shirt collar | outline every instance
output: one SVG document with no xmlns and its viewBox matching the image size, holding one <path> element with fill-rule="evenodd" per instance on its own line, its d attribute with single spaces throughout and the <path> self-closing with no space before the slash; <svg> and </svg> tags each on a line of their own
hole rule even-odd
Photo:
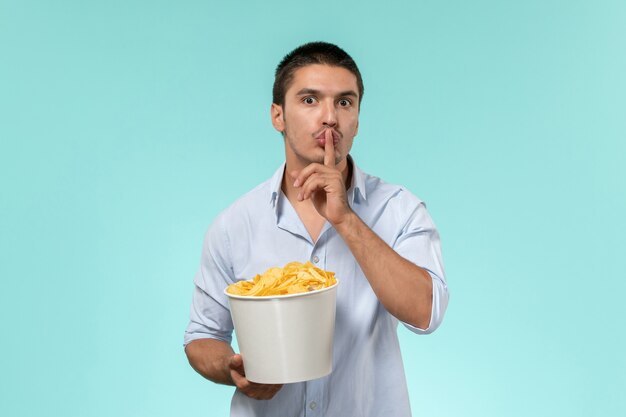
<svg viewBox="0 0 626 417">
<path fill-rule="evenodd" d="M 274 173 L 270 180 L 270 203 L 275 209 L 279 193 L 280 195 L 281 189 L 282 181 L 285 169 L 285 163 L 283 163 Z"/>
<path fill-rule="evenodd" d="M 349 161 L 352 162 L 353 171 L 352 172 L 352 182 L 348 193 L 352 192 L 352 203 L 359 203 L 361 198 L 364 202 L 367 198 L 367 194 L 365 184 L 365 174 L 358 167 L 351 156 L 348 154 Z"/>
<path fill-rule="evenodd" d="M 352 176 L 351 185 L 347 192 L 348 198 L 351 198 L 353 204 L 357 204 L 361 202 L 361 198 L 365 202 L 367 195 L 365 185 L 365 174 L 358 167 L 351 156 L 348 154 L 348 158 L 352 165 Z M 275 209 L 277 200 L 281 192 L 281 188 L 286 164 L 284 162 L 274 173 L 270 180 L 270 203 Z"/>
</svg>

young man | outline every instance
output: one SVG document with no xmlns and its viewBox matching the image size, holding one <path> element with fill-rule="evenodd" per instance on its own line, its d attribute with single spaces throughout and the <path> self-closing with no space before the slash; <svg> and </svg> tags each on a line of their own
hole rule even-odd
<svg viewBox="0 0 626 417">
<path fill-rule="evenodd" d="M 303 45 L 286 56 L 277 67 L 271 111 L 272 124 L 284 137 L 286 161 L 271 178 L 239 199 L 216 219 L 205 238 L 200 269 L 196 276 L 190 323 L 185 334 L 185 350 L 191 366 L 203 376 L 215 382 L 237 386 L 231 407 L 231 416 L 411 416 L 409 401 L 397 334 L 398 321 L 417 334 L 432 333 L 442 321 L 448 300 L 438 234 L 422 202 L 403 187 L 386 183 L 361 171 L 349 155 L 358 127 L 359 106 L 364 93 L 361 76 L 352 58 L 335 45 L 317 42 Z M 241 356 L 234 353 L 230 345 L 233 327 L 224 288 L 234 282 L 252 277 L 272 266 L 281 266 L 293 260 L 312 262 L 324 269 L 334 271 L 342 283 L 338 288 L 332 374 L 319 379 L 287 385 L 259 384 L 247 380 Z"/>
</svg>

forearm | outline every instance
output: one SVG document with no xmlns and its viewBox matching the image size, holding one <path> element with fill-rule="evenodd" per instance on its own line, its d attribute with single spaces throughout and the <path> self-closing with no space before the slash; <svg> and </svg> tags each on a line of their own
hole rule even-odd
<svg viewBox="0 0 626 417">
<path fill-rule="evenodd" d="M 432 304 L 432 279 L 428 272 L 402 257 L 381 239 L 354 213 L 350 213 L 343 222 L 334 226 L 348 246 L 364 273 L 376 295 L 387 311 L 400 320 L 419 328 L 426 329 L 430 323 Z"/>
<path fill-rule="evenodd" d="M 191 342 L 186 346 L 185 351 L 189 362 L 193 369 L 197 371 L 202 376 L 216 383 L 228 385 L 234 385 L 227 362 L 234 352 L 230 345 L 222 341 L 215 339 L 199 339 Z"/>
</svg>

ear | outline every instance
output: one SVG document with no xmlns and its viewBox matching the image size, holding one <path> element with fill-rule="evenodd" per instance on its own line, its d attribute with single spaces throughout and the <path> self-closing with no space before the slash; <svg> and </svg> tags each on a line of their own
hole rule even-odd
<svg viewBox="0 0 626 417">
<path fill-rule="evenodd" d="M 274 127 L 278 132 L 283 132 L 285 128 L 284 114 L 282 106 L 272 102 L 271 109 L 271 120 Z"/>
<path fill-rule="evenodd" d="M 356 137 L 358 134 L 359 122 L 358 118 L 357 121 L 355 131 L 354 137 Z"/>
</svg>

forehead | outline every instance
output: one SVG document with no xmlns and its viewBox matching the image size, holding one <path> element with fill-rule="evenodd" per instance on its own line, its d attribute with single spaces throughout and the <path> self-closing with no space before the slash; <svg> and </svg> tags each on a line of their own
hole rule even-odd
<svg viewBox="0 0 626 417">
<path fill-rule="evenodd" d="M 300 89 L 311 89 L 320 91 L 327 94 L 335 94 L 340 92 L 353 91 L 358 95 L 357 79 L 355 75 L 345 68 L 341 67 L 325 65 L 313 64 L 298 69 L 294 72 L 292 81 L 287 91 L 287 95 L 295 95 Z"/>
</svg>

